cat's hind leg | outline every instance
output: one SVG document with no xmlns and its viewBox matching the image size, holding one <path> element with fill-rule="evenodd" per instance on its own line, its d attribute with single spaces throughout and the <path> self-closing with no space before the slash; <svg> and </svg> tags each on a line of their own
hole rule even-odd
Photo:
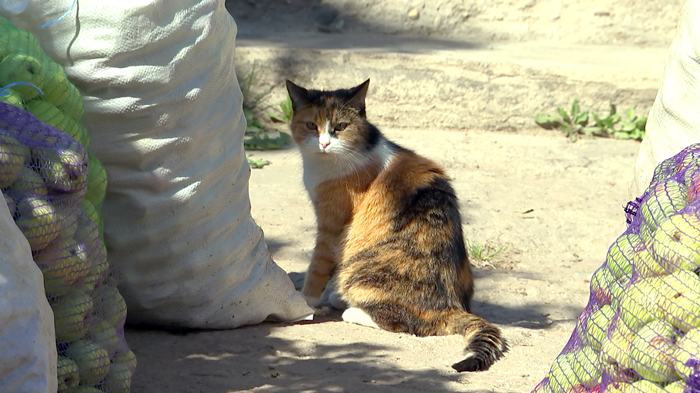
<svg viewBox="0 0 700 393">
<path fill-rule="evenodd" d="M 380 328 L 372 319 L 366 312 L 361 309 L 353 307 L 351 307 L 343 312 L 342 316 L 343 320 L 347 322 L 365 326 L 380 329 Z"/>
</svg>

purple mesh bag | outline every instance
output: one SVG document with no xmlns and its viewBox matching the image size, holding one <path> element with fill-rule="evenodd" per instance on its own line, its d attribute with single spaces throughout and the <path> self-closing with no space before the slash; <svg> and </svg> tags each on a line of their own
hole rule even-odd
<svg viewBox="0 0 700 393">
<path fill-rule="evenodd" d="M 28 240 L 33 257 L 43 274 L 46 294 L 54 314 L 58 363 L 58 392 L 73 391 L 77 386 L 94 387 L 105 393 L 128 392 L 137 360 L 125 341 L 123 330 L 126 314 L 126 306 L 116 287 L 118 277 L 106 259 L 106 251 L 98 231 L 98 218 L 93 208 L 88 215 L 82 206 L 89 172 L 89 158 L 86 149 L 67 134 L 40 121 L 28 112 L 8 104 L 0 103 L 0 188 L 16 224 Z"/>
<path fill-rule="evenodd" d="M 592 275 L 589 302 L 578 318 L 578 322 L 568 343 L 553 363 L 550 372 L 532 392 L 645 392 L 700 393 L 700 247 L 700 144 L 694 144 L 658 165 L 651 182 L 643 196 L 627 204 L 628 229 L 610 246 L 605 263 Z"/>
</svg>

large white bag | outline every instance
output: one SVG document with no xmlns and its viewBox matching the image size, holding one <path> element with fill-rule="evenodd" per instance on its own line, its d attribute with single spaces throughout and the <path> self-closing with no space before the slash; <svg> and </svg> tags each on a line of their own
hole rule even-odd
<svg viewBox="0 0 700 393">
<path fill-rule="evenodd" d="M 0 392 L 33 393 L 54 393 L 57 389 L 57 353 L 55 339 L 53 314 L 44 291 L 44 284 L 41 271 L 33 260 L 29 244 L 15 223 L 6 204 L 0 202 Z"/>
<path fill-rule="evenodd" d="M 68 76 L 83 92 L 85 103 L 84 122 L 90 134 L 92 152 L 106 165 L 109 186 L 103 208 L 108 259 L 124 274 L 119 288 L 128 304 L 128 321 L 132 323 L 177 327 L 208 328 L 231 328 L 273 319 L 293 322 L 313 314 L 284 271 L 271 260 L 261 230 L 251 217 L 248 184 L 250 172 L 243 148 L 244 118 L 242 114 L 242 97 L 233 66 L 236 26 L 224 6 L 224 0 L 122 0 L 118 1 L 84 0 L 61 21 L 41 30 L 40 26 L 61 16 L 73 1 L 16 0 L 0 10 L 15 26 L 34 32 L 48 55 L 64 67 Z"/>
<path fill-rule="evenodd" d="M 689 145 L 700 141 L 700 0 L 689 0 L 684 6 L 678 28 L 677 34 L 667 54 L 664 76 L 654 104 L 648 117 L 645 138 L 641 144 L 635 167 L 635 174 L 629 189 L 631 198 L 640 197 L 651 181 L 655 167 L 662 161 L 676 154 Z"/>
</svg>

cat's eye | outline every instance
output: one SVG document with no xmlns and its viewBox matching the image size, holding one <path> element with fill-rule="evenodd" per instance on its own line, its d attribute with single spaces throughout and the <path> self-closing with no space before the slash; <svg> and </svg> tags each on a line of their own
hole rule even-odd
<svg viewBox="0 0 700 393">
<path fill-rule="evenodd" d="M 306 124 L 307 128 L 311 130 L 315 130 L 317 129 L 317 125 L 315 123 L 311 122 L 307 122 Z"/>
<path fill-rule="evenodd" d="M 348 125 L 348 123 L 342 122 L 335 125 L 334 130 L 337 131 L 342 131 L 346 129 Z"/>
</svg>

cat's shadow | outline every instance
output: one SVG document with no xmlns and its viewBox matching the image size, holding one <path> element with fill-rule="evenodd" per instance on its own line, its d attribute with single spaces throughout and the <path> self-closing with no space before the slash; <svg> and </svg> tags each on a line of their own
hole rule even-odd
<svg viewBox="0 0 700 393">
<path fill-rule="evenodd" d="M 552 321 L 548 318 L 548 314 L 544 313 L 542 309 L 536 305 L 528 305 L 516 307 L 512 307 L 476 300 L 472 300 L 472 312 L 475 314 L 484 318 L 490 322 L 500 325 L 530 329 L 546 329 L 552 326 Z M 327 303 L 327 297 L 328 293 L 325 293 L 322 302 L 323 306 L 318 314 L 319 318 L 315 318 L 314 323 L 330 320 L 342 320 L 341 316 L 342 311 L 329 306 Z M 289 272 L 288 275 L 297 290 L 301 290 L 303 286 L 305 276 L 305 272 Z M 571 311 L 574 319 L 580 310 L 572 309 Z"/>
</svg>

